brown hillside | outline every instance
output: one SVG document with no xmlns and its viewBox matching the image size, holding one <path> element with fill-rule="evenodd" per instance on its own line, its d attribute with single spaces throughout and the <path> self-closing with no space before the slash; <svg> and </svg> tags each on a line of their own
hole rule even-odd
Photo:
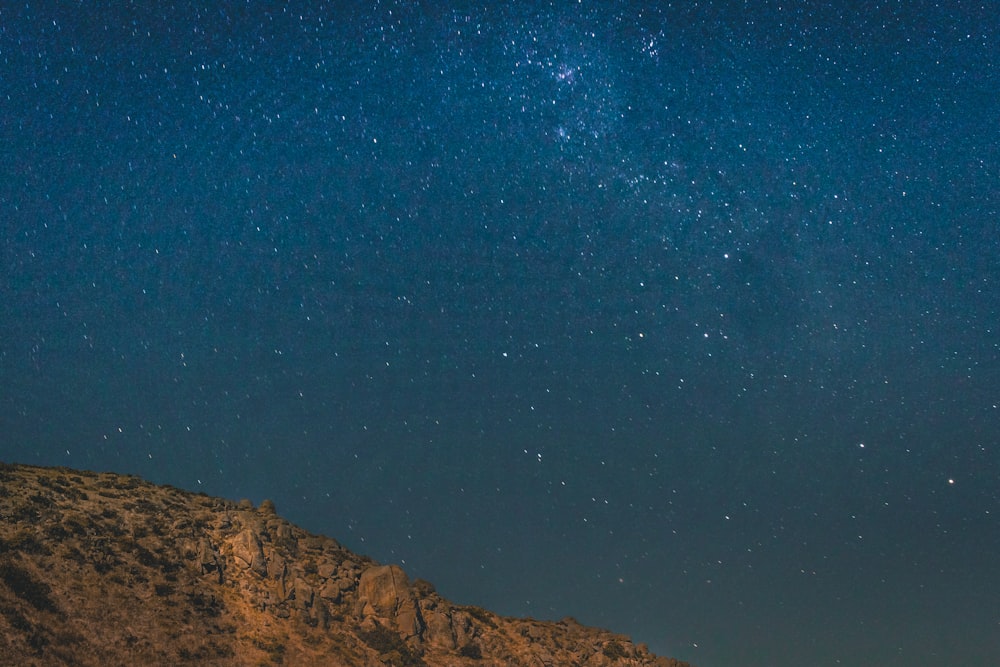
<svg viewBox="0 0 1000 667">
<path fill-rule="evenodd" d="M 639 666 L 681 667 L 687 663 L 656 657 L 624 636 L 582 626 L 571 619 L 549 622 L 501 617 L 478 607 L 456 605 L 437 595 L 429 582 L 411 581 L 399 566 L 382 565 L 346 550 L 331 538 L 313 535 L 280 518 L 267 500 L 258 507 L 150 484 L 136 477 L 62 469 L 0 464 L 0 664 L 39 665 L 338 665 L 349 666 L 408 665 Z"/>
</svg>

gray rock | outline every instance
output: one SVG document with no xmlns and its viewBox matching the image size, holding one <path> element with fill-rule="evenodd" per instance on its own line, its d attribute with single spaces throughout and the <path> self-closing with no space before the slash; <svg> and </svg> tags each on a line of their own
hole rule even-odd
<svg viewBox="0 0 1000 667">
<path fill-rule="evenodd" d="M 294 603 L 295 607 L 301 610 L 305 610 L 312 606 L 313 602 L 314 594 L 312 587 L 304 580 L 300 578 L 296 578 L 294 585 Z"/>
<path fill-rule="evenodd" d="M 199 573 L 203 575 L 207 575 L 217 579 L 220 584 L 223 580 L 223 572 L 218 552 L 207 537 L 203 537 L 199 542 L 197 560 Z"/>
<path fill-rule="evenodd" d="M 267 577 L 267 564 L 258 534 L 253 530 L 249 528 L 237 534 L 231 541 L 234 557 L 238 563 L 246 569 L 251 569 L 263 577 Z"/>
</svg>

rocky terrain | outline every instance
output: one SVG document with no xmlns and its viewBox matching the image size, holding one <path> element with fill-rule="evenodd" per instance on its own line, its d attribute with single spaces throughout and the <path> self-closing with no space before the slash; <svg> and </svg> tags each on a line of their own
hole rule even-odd
<svg viewBox="0 0 1000 667">
<path fill-rule="evenodd" d="M 612 666 L 683 667 L 686 663 L 655 656 L 623 635 L 583 626 L 568 618 L 555 623 L 502 617 L 481 608 L 454 604 L 438 595 L 430 583 L 410 580 L 399 566 L 383 565 L 349 551 L 330 538 L 311 534 L 276 515 L 273 503 L 234 502 L 150 484 L 136 477 L 62 469 L 0 464 L 0 664 L 37 665 L 331 665 L 375 667 L 380 665 Z"/>
</svg>

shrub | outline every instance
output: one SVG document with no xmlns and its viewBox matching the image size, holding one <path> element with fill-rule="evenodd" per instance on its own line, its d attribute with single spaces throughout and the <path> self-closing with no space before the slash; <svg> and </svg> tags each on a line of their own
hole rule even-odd
<svg viewBox="0 0 1000 667">
<path fill-rule="evenodd" d="M 58 608 L 50 596 L 50 586 L 43 582 L 36 581 L 29 572 L 14 563 L 8 561 L 0 563 L 0 578 L 11 590 L 14 594 L 40 611 L 58 612 Z"/>
<path fill-rule="evenodd" d="M 617 641 L 613 640 L 605 644 L 602 651 L 605 657 L 612 659 L 616 659 L 628 657 L 628 655 L 623 646 Z"/>
<path fill-rule="evenodd" d="M 376 625 L 372 630 L 368 631 L 363 630 L 358 633 L 359 637 L 370 647 L 383 656 L 391 655 L 393 659 L 388 661 L 395 665 L 397 664 L 401 667 L 423 667 L 425 664 L 423 660 L 411 650 L 409 646 L 394 632 L 380 625 Z"/>
<path fill-rule="evenodd" d="M 473 643 L 469 643 L 461 647 L 459 651 L 459 656 L 478 660 L 482 658 L 482 652 L 478 645 Z"/>
</svg>

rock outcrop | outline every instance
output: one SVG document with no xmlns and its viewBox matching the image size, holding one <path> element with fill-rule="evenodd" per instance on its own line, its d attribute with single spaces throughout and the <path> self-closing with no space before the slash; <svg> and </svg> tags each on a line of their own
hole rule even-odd
<svg viewBox="0 0 1000 667">
<path fill-rule="evenodd" d="M 438 595 L 427 581 L 412 581 L 398 565 L 383 565 L 348 551 L 331 538 L 313 535 L 280 518 L 268 500 L 257 507 L 153 485 L 131 476 L 0 464 L 0 664 L 38 665 L 177 664 L 220 665 L 444 666 L 477 665 L 551 667 L 574 664 L 583 667 L 637 666 L 682 667 L 685 663 L 657 656 L 621 635 L 582 626 L 571 619 L 549 622 L 501 617 L 478 607 L 456 605 Z"/>
</svg>

